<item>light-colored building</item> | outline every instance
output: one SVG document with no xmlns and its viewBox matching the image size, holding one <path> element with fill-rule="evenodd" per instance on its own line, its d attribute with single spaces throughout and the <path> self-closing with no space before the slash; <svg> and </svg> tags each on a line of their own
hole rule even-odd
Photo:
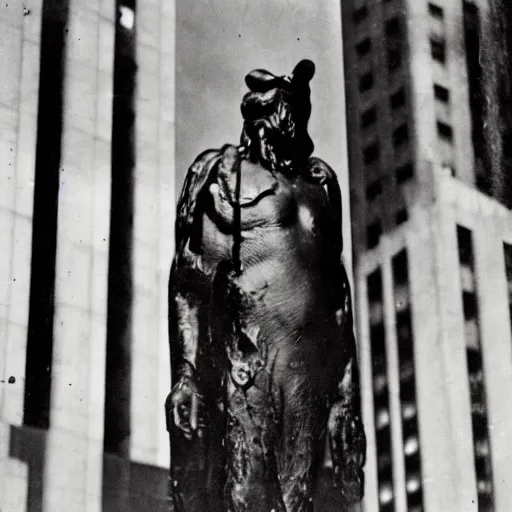
<svg viewBox="0 0 512 512">
<path fill-rule="evenodd" d="M 167 511 L 169 451 L 163 405 L 169 389 L 169 357 L 167 335 L 167 282 L 173 251 L 175 200 L 187 167 L 195 156 L 209 147 L 238 142 L 242 124 L 239 105 L 246 88 L 243 77 L 249 70 L 261 67 L 285 75 L 303 58 L 312 59 L 318 67 L 312 86 L 311 135 L 316 144 L 316 154 L 335 168 L 344 193 L 344 229 L 348 266 L 350 262 L 350 223 L 345 123 L 341 21 L 340 4 L 335 0 L 274 0 L 267 2 L 139 0 L 10 0 L 0 5 L 0 63 L 4 71 L 0 85 L 0 506 L 1 512 Z"/>
<path fill-rule="evenodd" d="M 368 439 L 367 485 L 364 506 L 365 512 L 512 511 L 512 491 L 509 480 L 512 470 L 512 409 L 507 398 L 512 391 L 512 309 L 512 212 L 479 190 L 484 187 L 486 172 L 478 85 L 480 28 L 486 15 L 487 2 L 394 0 L 372 1 L 342 1 L 353 238 L 357 314 L 362 372 L 364 418 Z"/>
<path fill-rule="evenodd" d="M 12 0 L 0 6 L 0 61 L 4 72 L 0 87 L 0 376 L 0 510 L 5 511 L 32 511 L 167 510 L 169 451 L 163 405 L 169 389 L 169 361 L 167 335 L 167 279 L 173 251 L 174 185 L 174 1 L 137 2 L 84 0 Z"/>
</svg>

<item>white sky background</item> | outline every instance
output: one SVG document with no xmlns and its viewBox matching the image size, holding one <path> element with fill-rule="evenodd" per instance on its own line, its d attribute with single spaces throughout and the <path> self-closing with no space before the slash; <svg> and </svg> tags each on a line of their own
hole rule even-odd
<svg viewBox="0 0 512 512">
<path fill-rule="evenodd" d="M 312 113 L 309 126 L 315 149 L 314 154 L 327 161 L 338 173 L 343 196 L 345 255 L 350 268 L 348 169 L 347 159 L 340 2 L 335 0 L 177 0 L 176 5 L 176 164 L 176 195 L 180 192 L 185 172 L 196 156 L 205 149 L 221 147 L 225 143 L 238 143 L 242 126 L 240 110 L 241 100 L 247 89 L 243 78 L 251 69 L 262 68 L 279 75 L 289 74 L 301 59 L 308 58 L 316 64 L 316 73 L 311 83 L 312 97 Z"/>
</svg>

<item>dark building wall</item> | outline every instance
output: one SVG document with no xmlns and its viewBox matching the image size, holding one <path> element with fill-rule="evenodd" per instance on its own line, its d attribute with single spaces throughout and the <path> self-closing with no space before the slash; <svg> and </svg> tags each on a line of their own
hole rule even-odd
<svg viewBox="0 0 512 512">
<path fill-rule="evenodd" d="M 507 0 L 490 0 L 488 13 L 481 19 L 481 46 L 479 58 L 481 69 L 482 104 L 481 109 L 483 117 L 484 149 L 485 153 L 487 186 L 490 194 L 504 203 L 510 208 L 512 204 L 512 111 L 509 106 L 512 99 L 512 4 Z"/>
</svg>

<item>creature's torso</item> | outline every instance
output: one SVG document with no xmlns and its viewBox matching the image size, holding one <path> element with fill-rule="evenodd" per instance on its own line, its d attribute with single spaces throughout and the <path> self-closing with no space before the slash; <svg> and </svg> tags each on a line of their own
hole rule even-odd
<svg viewBox="0 0 512 512">
<path fill-rule="evenodd" d="M 327 197 L 323 186 L 298 175 L 291 179 L 279 173 L 274 174 L 254 164 L 242 162 L 241 201 L 241 251 L 242 271 L 240 275 L 230 277 L 231 285 L 225 281 L 214 284 L 216 297 L 212 302 L 214 322 L 226 315 L 227 288 L 234 284 L 243 297 L 237 308 L 246 331 L 268 364 L 272 361 L 272 355 L 277 350 L 290 352 L 290 366 L 310 372 L 323 367 L 332 341 L 338 343 L 332 323 L 335 317 L 329 298 L 333 279 L 328 267 L 332 262 L 332 244 L 326 238 L 331 222 Z M 233 244 L 233 206 L 229 200 L 234 188 L 234 175 L 219 173 L 216 182 L 209 190 L 212 201 L 201 217 L 201 264 L 206 271 L 214 274 L 220 262 L 231 259 Z M 228 327 L 218 327 L 219 343 L 225 342 Z M 293 354 L 300 342 L 299 360 L 295 361 Z M 308 368 L 302 368 L 307 359 Z"/>
</svg>

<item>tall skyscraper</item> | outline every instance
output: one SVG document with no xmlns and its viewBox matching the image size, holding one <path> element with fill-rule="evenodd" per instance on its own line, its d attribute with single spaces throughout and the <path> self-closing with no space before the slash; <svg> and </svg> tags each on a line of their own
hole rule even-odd
<svg viewBox="0 0 512 512">
<path fill-rule="evenodd" d="M 0 6 L 0 60 L 4 73 L 0 90 L 0 345 L 0 505 L 1 511 L 32 511 L 167 510 L 169 449 L 163 404 L 170 388 L 167 328 L 167 281 L 173 249 L 174 187 L 174 1 L 17 0 Z"/>
<path fill-rule="evenodd" d="M 342 6 L 354 259 L 357 314 L 362 370 L 364 418 L 369 443 L 365 512 L 426 512 L 471 510 L 505 512 L 512 509 L 512 492 L 508 479 L 512 471 L 512 407 L 507 397 L 512 393 L 511 274 L 512 212 L 504 206 L 505 198 L 493 180 L 506 158 L 497 153 L 505 130 L 489 135 L 499 105 L 488 104 L 491 80 L 482 62 L 496 19 L 495 6 L 488 1 L 342 0 Z M 489 149 L 489 140 L 497 141 L 496 148 Z"/>
</svg>

